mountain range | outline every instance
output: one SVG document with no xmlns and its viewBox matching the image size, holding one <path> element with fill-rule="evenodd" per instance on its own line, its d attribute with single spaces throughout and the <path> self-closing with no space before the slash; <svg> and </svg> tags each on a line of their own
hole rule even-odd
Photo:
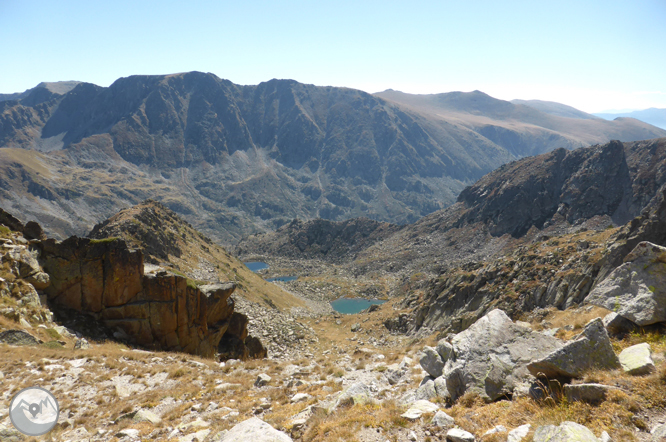
<svg viewBox="0 0 666 442">
<path fill-rule="evenodd" d="M 666 136 L 666 131 L 630 118 L 609 122 L 592 116 L 557 115 L 556 111 L 498 100 L 478 91 L 419 96 L 390 91 L 372 95 L 353 89 L 307 85 L 290 80 L 273 80 L 254 86 L 240 86 L 210 74 L 191 72 L 184 74 L 122 77 L 107 88 L 87 83 L 43 83 L 27 92 L 0 96 L 0 202 L 8 210 L 42 222 L 49 233 L 63 237 L 88 232 L 93 225 L 124 208 L 151 197 L 163 203 L 218 242 L 230 244 L 247 235 L 272 230 L 296 218 L 342 220 L 362 216 L 378 221 L 404 225 L 452 204 L 465 187 L 501 165 L 515 159 L 564 147 L 568 149 L 615 139 L 629 141 Z"/>
<path fill-rule="evenodd" d="M 640 120 L 657 127 L 664 129 L 666 129 L 666 109 L 652 108 L 627 112 L 614 112 L 594 113 L 595 116 L 609 120 L 615 120 L 618 118 L 632 118 Z"/>
</svg>

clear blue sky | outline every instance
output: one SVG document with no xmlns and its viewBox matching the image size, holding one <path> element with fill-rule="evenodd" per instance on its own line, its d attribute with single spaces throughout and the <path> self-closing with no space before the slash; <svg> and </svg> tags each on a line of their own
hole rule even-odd
<svg viewBox="0 0 666 442">
<path fill-rule="evenodd" d="M 274 78 L 289 78 L 318 85 L 348 86 L 374 93 L 388 88 L 414 93 L 481 90 L 500 99 L 541 99 L 561 102 L 591 113 L 609 109 L 666 108 L 666 0 L 486 1 L 315 1 L 141 1 L 0 0 L 0 93 L 20 92 L 43 81 L 80 80 L 108 87 L 116 78 L 137 74 L 163 74 L 196 70 L 210 72 L 239 84 L 254 84 Z"/>
</svg>

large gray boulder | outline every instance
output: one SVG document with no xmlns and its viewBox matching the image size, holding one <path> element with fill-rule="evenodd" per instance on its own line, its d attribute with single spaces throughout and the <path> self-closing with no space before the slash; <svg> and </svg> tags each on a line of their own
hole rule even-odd
<svg viewBox="0 0 666 442">
<path fill-rule="evenodd" d="M 19 346 L 32 346 L 37 345 L 41 342 L 39 340 L 30 334 L 22 330 L 10 329 L 0 333 L 0 343 L 5 343 L 10 345 Z"/>
<path fill-rule="evenodd" d="M 468 391 L 476 392 L 486 400 L 491 401 L 512 393 L 515 386 L 531 377 L 526 365 L 535 357 L 542 357 L 562 347 L 562 343 L 559 339 L 539 333 L 513 323 L 503 311 L 495 309 L 482 317 L 466 330 L 456 335 L 451 342 L 453 348 L 444 368 L 447 388 L 454 401 Z"/>
<path fill-rule="evenodd" d="M 591 383 L 585 384 L 566 384 L 564 387 L 564 394 L 569 402 L 579 401 L 594 404 L 602 402 L 606 399 L 608 392 L 617 388 L 608 385 Z"/>
<path fill-rule="evenodd" d="M 436 378 L 442 375 L 444 366 L 444 363 L 440 355 L 435 348 L 430 347 L 426 345 L 421 352 L 419 361 L 421 366 L 428 374 L 434 378 Z"/>
<path fill-rule="evenodd" d="M 600 283 L 592 290 L 585 300 L 588 303 L 604 307 L 637 324 L 643 326 L 666 321 L 666 247 L 659 246 L 649 242 L 641 242 L 624 258 L 625 263 L 614 270 Z"/>
<path fill-rule="evenodd" d="M 600 317 L 587 323 L 582 333 L 570 340 L 564 347 L 560 348 L 541 358 L 537 358 L 526 367 L 535 376 L 544 376 L 548 378 L 569 377 L 567 378 L 579 377 L 587 370 L 592 368 L 609 369 L 619 368 L 620 364 L 617 356 L 614 352 L 607 332 Z"/>
<path fill-rule="evenodd" d="M 599 439 L 585 426 L 570 421 L 566 421 L 558 426 L 551 425 L 538 427 L 533 438 L 533 442 L 599 442 Z"/>
<path fill-rule="evenodd" d="M 220 442 L 245 442 L 249 441 L 256 442 L 293 442 L 291 438 L 283 432 L 277 430 L 257 417 L 253 417 L 236 425 L 223 436 Z"/>
<path fill-rule="evenodd" d="M 646 343 L 642 343 L 627 348 L 622 351 L 619 356 L 619 360 L 622 367 L 625 372 L 631 375 L 644 375 L 653 372 L 656 368 L 651 356 L 650 344 Z"/>
</svg>

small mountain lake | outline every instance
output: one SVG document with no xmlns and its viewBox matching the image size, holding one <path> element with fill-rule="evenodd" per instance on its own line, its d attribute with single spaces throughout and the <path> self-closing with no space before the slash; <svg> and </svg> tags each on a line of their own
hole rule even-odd
<svg viewBox="0 0 666 442">
<path fill-rule="evenodd" d="M 262 262 L 243 262 L 251 271 L 256 272 L 270 268 L 268 264 L 263 262 Z M 267 278 L 266 281 L 269 282 L 281 281 L 282 282 L 293 281 L 299 278 L 296 276 L 281 276 L 279 277 Z"/>
<path fill-rule="evenodd" d="M 255 272 L 269 268 L 269 265 L 263 262 L 244 262 L 244 263 L 251 271 Z"/>
<path fill-rule="evenodd" d="M 359 313 L 372 305 L 377 305 L 382 304 L 386 302 L 385 300 L 369 299 L 359 298 L 341 298 L 331 302 L 331 306 L 336 312 L 346 314 L 354 314 Z"/>
<path fill-rule="evenodd" d="M 284 282 L 297 280 L 299 278 L 296 276 L 281 276 L 283 277 L 279 277 L 267 278 L 266 281 L 270 282 L 279 281 Z"/>
</svg>

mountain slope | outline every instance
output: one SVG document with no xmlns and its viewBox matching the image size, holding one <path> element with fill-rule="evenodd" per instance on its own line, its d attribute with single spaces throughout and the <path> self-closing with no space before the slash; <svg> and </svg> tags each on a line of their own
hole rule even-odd
<svg viewBox="0 0 666 442">
<path fill-rule="evenodd" d="M 548 151 L 558 147 L 577 147 L 591 140 L 606 140 L 640 132 L 646 139 L 666 132 L 633 122 L 605 122 L 586 138 L 579 137 L 569 122 L 586 120 L 561 119 L 477 93 L 448 95 L 437 99 L 438 109 L 456 109 L 456 119 L 444 119 L 352 89 L 304 85 L 291 80 L 273 80 L 254 86 L 239 86 L 210 74 L 192 72 L 183 74 L 121 78 L 107 88 L 84 83 L 33 88 L 23 99 L 0 101 L 0 157 L 8 159 L 0 164 L 3 170 L 0 201 L 12 211 L 27 214 L 42 222 L 49 233 L 65 236 L 87 232 L 94 224 L 123 208 L 152 197 L 159 200 L 217 241 L 232 244 L 245 235 L 276 229 L 296 218 L 342 220 L 361 216 L 404 225 L 451 204 L 464 187 L 505 162 L 530 153 Z M 550 128 L 538 126 L 540 120 L 547 122 Z"/>
<path fill-rule="evenodd" d="M 423 116 L 436 124 L 457 124 L 468 128 L 477 132 L 494 143 L 503 147 L 517 158 L 539 154 L 561 147 L 570 149 L 588 145 L 607 142 L 612 139 L 623 141 L 635 141 L 666 136 L 663 130 L 638 121 L 621 120 L 609 122 L 599 119 L 566 106 L 555 103 L 530 101 L 523 104 L 518 100 L 511 102 L 495 99 L 479 91 L 465 93 L 461 92 L 427 95 L 415 95 L 389 90 L 374 95 L 407 107 Z"/>
<path fill-rule="evenodd" d="M 628 118 L 636 119 L 663 129 L 666 129 L 666 109 L 650 108 L 651 109 L 639 110 L 630 112 L 618 113 L 596 113 L 595 116 L 609 120 L 612 120 Z"/>
</svg>

